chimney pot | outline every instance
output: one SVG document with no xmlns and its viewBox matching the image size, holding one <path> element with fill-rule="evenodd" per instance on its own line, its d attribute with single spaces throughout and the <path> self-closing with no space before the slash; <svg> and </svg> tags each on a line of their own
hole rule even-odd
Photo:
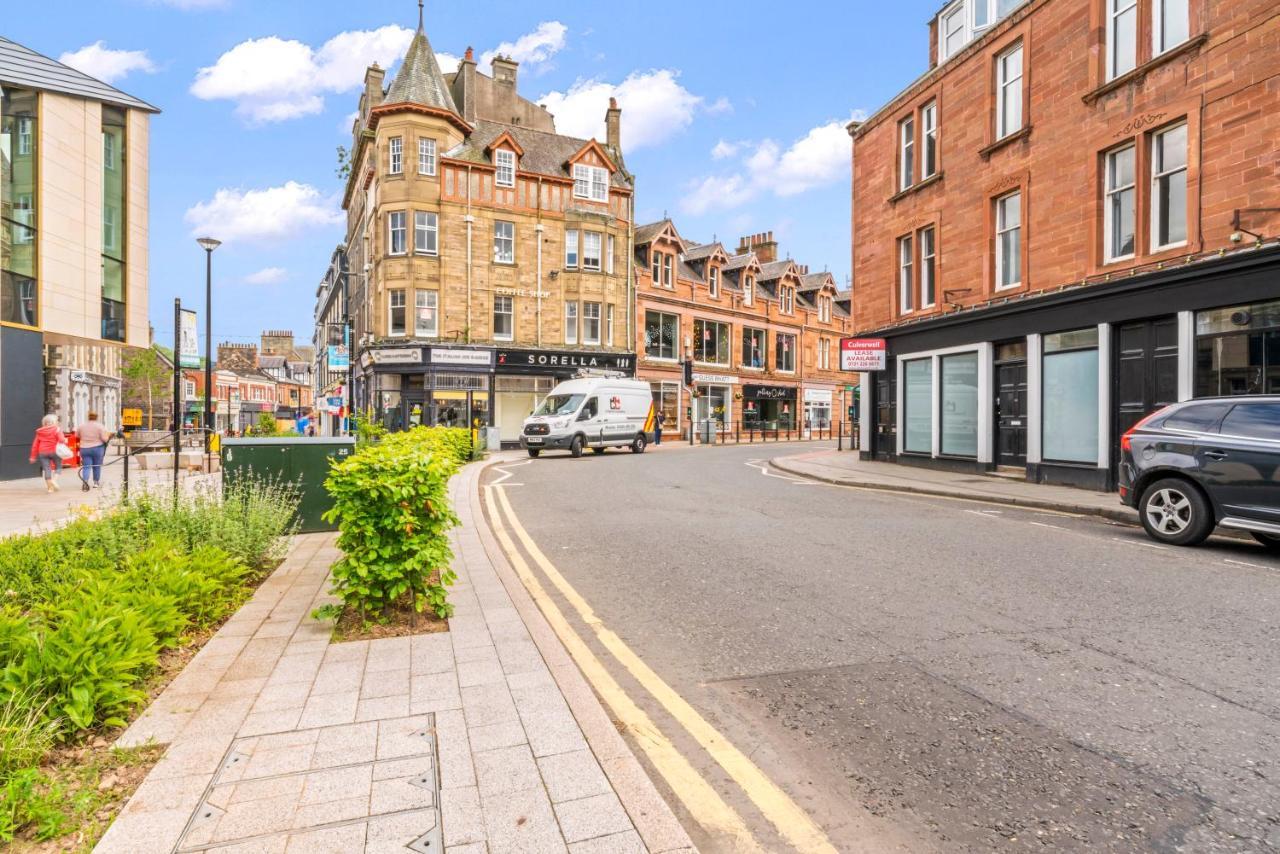
<svg viewBox="0 0 1280 854">
<path fill-rule="evenodd" d="M 472 46 L 468 46 L 465 51 L 464 60 L 468 62 L 474 62 L 474 52 Z"/>
</svg>

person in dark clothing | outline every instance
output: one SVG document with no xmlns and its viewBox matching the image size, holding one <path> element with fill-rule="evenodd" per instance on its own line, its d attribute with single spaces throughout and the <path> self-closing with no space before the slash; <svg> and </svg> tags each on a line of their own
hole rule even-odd
<svg viewBox="0 0 1280 854">
<path fill-rule="evenodd" d="M 660 410 L 656 416 L 655 422 L 654 441 L 654 445 L 660 445 L 662 440 L 662 433 L 665 421 L 665 416 Z"/>
</svg>

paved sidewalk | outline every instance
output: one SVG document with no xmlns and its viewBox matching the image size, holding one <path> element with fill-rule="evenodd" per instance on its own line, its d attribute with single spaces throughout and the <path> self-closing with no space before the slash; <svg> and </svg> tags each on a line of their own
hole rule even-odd
<svg viewBox="0 0 1280 854">
<path fill-rule="evenodd" d="M 771 459 L 772 467 L 785 472 L 841 485 L 979 500 L 1038 509 L 1044 509 L 1098 516 L 1135 524 L 1138 518 L 1133 510 L 1121 504 L 1117 493 L 1030 483 L 1025 481 L 974 472 L 956 472 L 891 463 L 860 460 L 857 452 L 822 451 Z"/>
<path fill-rule="evenodd" d="M 450 488 L 462 525 L 453 534 L 457 583 L 450 595 L 457 608 L 447 633 L 330 644 L 328 626 L 308 617 L 314 606 L 328 602 L 327 571 L 338 555 L 333 535 L 297 536 L 285 562 L 118 741 L 121 746 L 154 741 L 171 745 L 97 846 L 98 852 L 438 852 L 635 852 L 692 851 L 692 844 L 501 555 L 480 514 L 478 483 L 481 463 L 459 472 Z"/>
</svg>

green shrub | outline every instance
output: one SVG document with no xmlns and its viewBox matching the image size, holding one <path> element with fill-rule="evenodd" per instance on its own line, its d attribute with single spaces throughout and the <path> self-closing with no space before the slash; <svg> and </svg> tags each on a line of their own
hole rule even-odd
<svg viewBox="0 0 1280 854">
<path fill-rule="evenodd" d="M 66 829 L 68 818 L 61 807 L 64 797 L 61 787 L 53 784 L 36 768 L 26 768 L 0 781 L 0 841 L 12 841 L 18 831 L 29 824 L 35 827 L 37 840 L 46 840 L 61 835 Z"/>
<path fill-rule="evenodd" d="M 389 437 L 376 445 L 367 445 L 332 468 L 326 485 L 335 502 L 324 518 L 338 523 L 340 533 L 338 544 L 344 555 L 333 567 L 334 592 L 347 604 L 366 615 L 372 610 L 381 620 L 389 606 L 407 597 L 418 612 L 429 606 L 438 617 L 448 617 L 452 612 L 445 590 L 456 578 L 449 568 L 452 555 L 446 531 L 458 522 L 448 502 L 447 485 L 458 464 L 455 458 L 432 448 L 426 438 L 435 428 L 425 428 Z"/>
<path fill-rule="evenodd" d="M 382 440 L 383 444 L 391 443 L 419 453 L 423 452 L 445 457 L 452 462 L 455 468 L 459 468 L 473 459 L 473 445 L 469 428 L 434 427 L 417 427 L 407 431 L 391 434 Z"/>
</svg>

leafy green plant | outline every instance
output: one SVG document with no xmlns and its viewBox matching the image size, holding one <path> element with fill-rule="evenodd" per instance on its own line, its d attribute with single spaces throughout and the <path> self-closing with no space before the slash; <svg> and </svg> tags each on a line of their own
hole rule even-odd
<svg viewBox="0 0 1280 854">
<path fill-rule="evenodd" d="M 38 769 L 28 768 L 17 772 L 0 783 L 0 841 L 11 841 L 19 830 L 29 824 L 35 827 L 37 840 L 45 840 L 61 835 L 66 828 L 67 818 L 61 807 L 63 796 L 62 788 L 50 782 Z"/>
<path fill-rule="evenodd" d="M 356 412 L 353 418 L 354 431 L 356 435 L 358 447 L 377 442 L 387 435 L 387 428 L 381 423 L 373 419 L 371 411 L 362 413 Z"/>
<path fill-rule="evenodd" d="M 445 588 L 456 579 L 449 567 L 452 557 L 447 531 L 459 521 L 448 503 L 447 482 L 459 465 L 453 457 L 430 445 L 425 436 L 432 431 L 426 428 L 392 436 L 377 444 L 366 446 L 332 468 L 326 485 L 335 502 L 324 518 L 337 522 L 340 532 L 338 544 L 344 555 L 332 568 L 333 591 L 349 606 L 383 620 L 391 604 L 407 599 L 419 613 L 428 606 L 440 618 L 452 613 Z"/>
</svg>

